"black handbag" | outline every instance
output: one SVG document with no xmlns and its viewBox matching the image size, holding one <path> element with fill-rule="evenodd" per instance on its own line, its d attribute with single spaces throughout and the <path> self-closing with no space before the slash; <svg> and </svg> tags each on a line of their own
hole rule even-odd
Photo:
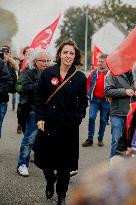
<svg viewBox="0 0 136 205">
<path fill-rule="evenodd" d="M 30 100 L 28 95 L 22 95 L 24 96 L 20 96 L 20 99 L 17 110 L 17 116 L 20 117 L 24 118 L 25 116 L 25 118 L 29 115 L 30 109 Z"/>
</svg>

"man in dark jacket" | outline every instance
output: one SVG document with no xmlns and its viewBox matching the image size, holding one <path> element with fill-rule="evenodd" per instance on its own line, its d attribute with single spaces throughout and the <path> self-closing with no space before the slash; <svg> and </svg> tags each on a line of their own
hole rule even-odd
<svg viewBox="0 0 136 205">
<path fill-rule="evenodd" d="M 11 88 L 13 84 L 13 83 L 12 79 L 10 75 L 7 67 L 3 60 L 0 57 L 0 139 L 1 137 L 1 132 L 3 120 L 7 110 L 7 102 L 9 101 L 9 97 L 8 93 L 9 93 Z"/>
<path fill-rule="evenodd" d="M 28 168 L 29 164 L 30 156 L 32 147 L 36 137 L 38 130 L 36 122 L 36 110 L 38 94 L 37 89 L 40 76 L 42 71 L 48 66 L 50 62 L 49 58 L 45 52 L 46 51 L 40 50 L 42 49 L 39 49 L 32 51 L 28 59 L 29 63 L 29 66 L 31 63 L 32 68 L 24 71 L 22 79 L 22 92 L 25 96 L 22 96 L 22 100 L 26 98 L 27 96 L 29 108 L 28 113 L 26 117 L 26 126 L 25 131 L 20 148 L 20 152 L 18 160 L 17 170 L 20 175 L 25 176 L 29 176 Z"/>
<path fill-rule="evenodd" d="M 7 67 L 10 74 L 12 78 L 13 82 L 13 84 L 11 88 L 10 89 L 10 93 L 14 93 L 16 92 L 15 87 L 17 81 L 17 77 L 16 72 L 19 68 L 17 63 L 16 62 L 12 57 L 11 50 L 9 46 L 5 45 L 3 45 L 1 51 L 2 49 L 2 51 L 4 54 L 4 61 L 6 65 L 7 63 Z"/>
<path fill-rule="evenodd" d="M 129 105 L 132 100 L 133 100 L 132 97 L 135 97 L 133 85 L 132 75 L 131 71 L 130 73 L 128 72 L 129 73 L 125 73 L 119 76 L 115 76 L 110 73 L 107 76 L 105 80 L 105 95 L 111 99 L 110 113 L 111 127 L 112 140 L 111 145 L 111 151 L 110 158 L 111 158 L 115 155 L 118 142 L 121 136 L 125 126 L 126 117 L 128 113 L 129 109 Z"/>
</svg>

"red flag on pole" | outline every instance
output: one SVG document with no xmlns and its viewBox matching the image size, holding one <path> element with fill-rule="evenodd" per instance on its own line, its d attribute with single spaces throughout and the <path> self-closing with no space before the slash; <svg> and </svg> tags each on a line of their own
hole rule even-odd
<svg viewBox="0 0 136 205">
<path fill-rule="evenodd" d="M 50 25 L 44 29 L 39 33 L 36 36 L 33 40 L 29 48 L 30 50 L 32 49 L 39 48 L 44 49 L 46 50 L 50 43 L 54 33 L 59 21 L 60 17 L 60 14 L 59 17 Z M 26 66 L 26 60 L 27 56 L 26 56 L 22 64 L 21 69 L 24 69 Z"/>
<path fill-rule="evenodd" d="M 53 23 L 46 28 L 41 31 L 33 40 L 30 46 L 30 48 L 35 48 L 40 47 L 38 48 L 46 49 L 47 47 L 50 43 L 53 36 L 55 30 L 59 21 L 60 17 L 60 15 Z"/>
<path fill-rule="evenodd" d="M 98 65 L 98 60 L 99 56 L 103 53 L 95 44 L 94 46 L 92 56 L 92 65 L 95 69 L 96 68 L 100 65 Z"/>
<path fill-rule="evenodd" d="M 26 55 L 23 61 L 21 66 L 21 70 L 24 70 L 26 68 L 27 62 L 27 57 Z"/>
<path fill-rule="evenodd" d="M 126 39 L 124 39 L 122 43 L 118 46 L 116 50 L 111 53 L 107 58 L 106 63 L 107 61 L 107 65 L 111 71 L 114 75 L 120 75 L 124 73 L 132 70 L 134 63 L 135 65 L 136 59 L 136 26 L 129 34 Z"/>
<path fill-rule="evenodd" d="M 91 80 L 90 80 L 93 74 L 94 70 L 98 68 L 99 67 L 98 60 L 100 55 L 104 53 L 102 52 L 95 44 L 93 48 L 92 59 L 92 63 L 93 69 L 92 69 L 90 74 L 89 75 L 87 79 L 87 91 L 88 91 L 91 85 L 90 82 L 91 84 Z"/>
</svg>

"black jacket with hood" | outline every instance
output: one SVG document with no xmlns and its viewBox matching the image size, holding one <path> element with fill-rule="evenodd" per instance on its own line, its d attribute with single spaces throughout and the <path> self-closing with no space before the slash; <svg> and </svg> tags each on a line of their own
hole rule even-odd
<svg viewBox="0 0 136 205">
<path fill-rule="evenodd" d="M 5 103 L 9 101 L 9 96 L 8 94 L 11 90 L 12 85 L 13 87 L 13 79 L 11 77 L 7 67 L 5 63 L 0 59 L 0 104 L 3 103 Z"/>
</svg>

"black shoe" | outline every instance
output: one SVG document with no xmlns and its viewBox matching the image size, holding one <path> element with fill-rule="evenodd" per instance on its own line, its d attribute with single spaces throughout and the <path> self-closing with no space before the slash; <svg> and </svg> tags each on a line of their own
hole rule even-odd
<svg viewBox="0 0 136 205">
<path fill-rule="evenodd" d="M 58 197 L 58 200 L 57 205 L 66 205 L 65 200 L 65 198 L 63 197 Z"/>
<path fill-rule="evenodd" d="M 17 130 L 17 134 L 21 134 L 22 133 L 22 129 L 21 125 L 18 125 Z"/>
<path fill-rule="evenodd" d="M 108 122 L 107 120 L 106 125 L 110 125 L 109 120 Z"/>
<path fill-rule="evenodd" d="M 12 105 L 12 109 L 14 112 L 15 108 L 15 105 L 13 103 Z"/>
<path fill-rule="evenodd" d="M 54 183 L 53 185 L 49 187 L 47 184 L 46 189 L 46 198 L 48 199 L 52 198 L 52 197 L 54 193 Z"/>
<path fill-rule="evenodd" d="M 99 141 L 98 139 L 98 146 L 103 147 L 101 146 L 105 146 L 104 145 L 103 141 Z"/>
<path fill-rule="evenodd" d="M 93 142 L 88 140 L 88 138 L 86 141 L 82 143 L 82 147 L 84 147 L 93 146 Z"/>
</svg>

